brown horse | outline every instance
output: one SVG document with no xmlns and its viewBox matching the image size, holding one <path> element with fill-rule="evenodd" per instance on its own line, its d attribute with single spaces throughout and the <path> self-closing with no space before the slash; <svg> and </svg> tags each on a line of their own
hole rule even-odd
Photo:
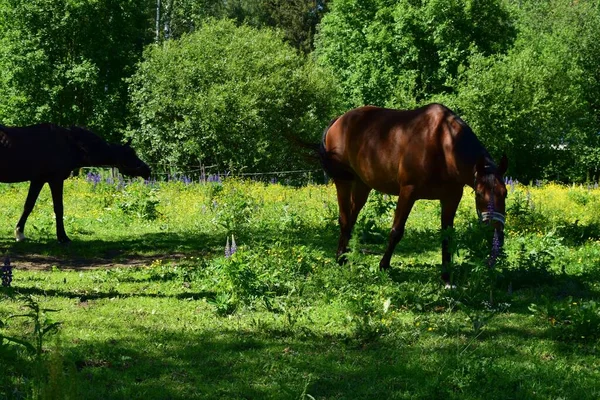
<svg viewBox="0 0 600 400">
<path fill-rule="evenodd" d="M 15 228 L 16 241 L 25 240 L 24 231 L 26 221 L 34 206 L 38 196 L 44 184 L 49 183 L 53 200 L 56 223 L 57 238 L 62 244 L 70 241 L 65 232 L 63 218 L 63 183 L 73 170 L 83 167 L 95 166 L 108 167 L 117 167 L 124 175 L 150 177 L 150 168 L 136 156 L 135 151 L 128 145 L 109 144 L 91 131 L 78 127 L 64 128 L 51 124 L 40 124 L 26 127 L 8 127 L 0 125 L 0 182 L 16 182 L 31 181 L 23 212 Z"/>
<path fill-rule="evenodd" d="M 325 170 L 335 183 L 339 208 L 339 222 L 341 231 L 337 252 L 338 261 L 343 261 L 353 226 L 372 189 L 398 197 L 394 220 L 387 248 L 380 264 L 380 269 L 388 269 L 394 249 L 403 236 L 406 222 L 414 202 L 419 199 L 440 199 L 442 209 L 441 224 L 443 230 L 452 226 L 465 184 L 472 187 L 476 194 L 476 208 L 481 220 L 492 224 L 502 245 L 503 238 L 506 190 L 503 178 L 507 168 L 507 160 L 505 155 L 498 166 L 466 123 L 444 105 L 432 104 L 414 110 L 396 110 L 367 106 L 352 110 L 332 121 L 325 131 L 319 152 L 321 162 Z M 450 278 L 447 269 L 451 257 L 446 238 L 442 243 L 442 278 L 448 286 Z"/>
</svg>

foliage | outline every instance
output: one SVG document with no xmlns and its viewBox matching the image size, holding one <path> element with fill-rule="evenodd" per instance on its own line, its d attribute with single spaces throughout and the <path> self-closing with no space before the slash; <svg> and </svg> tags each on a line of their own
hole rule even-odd
<svg viewBox="0 0 600 400">
<path fill-rule="evenodd" d="M 468 67 L 470 54 L 479 53 L 488 55 L 506 52 L 514 39 L 515 33 L 507 10 L 500 1 L 456 0 L 434 0 L 419 2 L 408 0 L 397 1 L 383 0 L 337 0 L 330 3 L 330 12 L 323 17 L 316 41 L 316 55 L 321 63 L 332 69 L 338 78 L 348 108 L 368 104 L 392 107 L 409 108 L 437 94 L 453 92 L 458 72 Z"/>
<path fill-rule="evenodd" d="M 203 21 L 211 18 L 228 18 L 236 21 L 237 25 L 247 25 L 257 28 L 275 28 L 281 31 L 286 42 L 295 48 L 305 53 L 311 52 L 313 45 L 313 39 L 316 27 L 325 11 L 326 1 L 322 0 L 226 0 L 182 0 L 178 1 L 168 0 L 162 3 L 160 24 L 162 29 L 161 36 L 167 38 L 180 38 L 183 34 L 192 32 L 199 28 Z"/>
<path fill-rule="evenodd" d="M 31 398 L 36 399 L 49 398 L 54 398 L 51 393 L 62 398 L 70 398 L 70 396 L 62 390 L 56 388 L 59 373 L 53 373 L 52 369 L 56 366 L 57 360 L 47 360 L 45 356 L 46 349 L 43 347 L 47 342 L 48 337 L 58 332 L 61 322 L 55 322 L 48 317 L 48 313 L 60 311 L 54 309 L 42 308 L 34 297 L 27 295 L 20 298 L 28 312 L 23 314 L 15 314 L 8 316 L 7 321 L 17 318 L 24 318 L 30 322 L 32 326 L 32 332 L 24 337 L 6 336 L 1 333 L 1 330 L 6 328 L 8 324 L 0 320 L 0 353 L 7 350 L 4 346 L 8 344 L 16 344 L 24 347 L 33 358 L 34 370 L 33 379 L 31 383 Z M 48 369 L 50 369 L 49 377 L 45 374 Z"/>
<path fill-rule="evenodd" d="M 446 103 L 468 123 L 495 157 L 507 152 L 510 174 L 526 182 L 539 178 L 567 182 L 593 182 L 600 179 L 600 74 L 597 67 L 600 59 L 600 9 L 596 0 L 505 1 L 463 0 L 217 0 L 130 0 L 118 2 L 106 0 L 34 0 L 26 2 L 0 0 L 0 121 L 8 126 L 44 122 L 87 125 L 109 139 L 118 140 L 125 134 L 133 138 L 145 157 L 158 164 L 157 171 L 168 173 L 202 165 L 233 171 L 260 171 L 307 167 L 296 146 L 283 138 L 295 136 L 315 143 L 330 118 L 350 108 L 366 104 L 410 109 L 432 101 Z"/>
<path fill-rule="evenodd" d="M 565 340 L 586 341 L 598 339 L 600 336 L 600 308 L 595 300 L 575 299 L 571 296 L 558 301 L 544 297 L 542 304 L 531 304 L 529 308 L 534 315 L 540 317 L 552 327 L 553 333 L 561 339 Z"/>
<path fill-rule="evenodd" d="M 590 59 L 598 60 L 600 54 L 596 44 L 600 38 L 596 28 L 600 19 L 600 9 L 590 1 L 576 2 L 556 0 L 542 4 L 535 2 L 527 3 L 521 8 L 514 6 L 511 14 L 517 17 L 518 37 L 513 47 L 505 54 L 494 55 L 474 54 L 470 59 L 470 68 L 462 72 L 456 98 L 446 98 L 447 102 L 455 106 L 493 154 L 507 153 L 509 159 L 510 173 L 524 180 L 547 178 L 568 181 L 598 178 L 598 170 L 593 161 L 596 157 L 598 112 L 595 104 L 597 96 L 596 69 L 590 65 Z"/>
<path fill-rule="evenodd" d="M 118 196 L 117 205 L 126 215 L 133 215 L 143 220 L 150 221 L 156 220 L 159 216 L 157 208 L 159 201 L 156 193 L 158 189 L 138 182 L 132 184 L 126 185 L 123 191 L 119 192 Z"/>
<path fill-rule="evenodd" d="M 325 13 L 326 1 L 322 0 L 238 0 L 227 3 L 230 10 L 229 16 L 242 23 L 257 27 L 273 27 L 282 31 L 284 40 L 292 46 L 305 53 L 312 51 L 314 37 L 317 25 Z"/>
<path fill-rule="evenodd" d="M 165 169 L 170 164 L 181 166 L 197 166 L 201 163 L 229 170 L 245 171 L 285 170 L 303 164 L 292 144 L 285 139 L 289 135 L 297 135 L 315 141 L 314 136 L 334 113 L 333 88 L 329 76 L 313 64 L 304 60 L 270 30 L 258 30 L 246 26 L 237 27 L 230 21 L 212 21 L 202 25 L 197 31 L 177 41 L 170 41 L 148 48 L 136 74 L 131 81 L 133 105 L 133 112 L 138 118 L 130 133 L 140 154 Z"/>
<path fill-rule="evenodd" d="M 123 79 L 133 73 L 135 63 L 139 60 L 143 47 L 149 40 L 147 25 L 151 3 L 144 0 L 109 1 L 43 0 L 20 1 L 2 0 L 0 6 L 0 90 L 3 94 L 0 100 L 0 118 L 3 124 L 23 125 L 43 122 L 51 122 L 67 126 L 75 124 L 84 125 L 96 130 L 102 135 L 115 139 L 119 137 L 116 130 L 124 127 L 128 100 L 127 86 Z"/>
<path fill-rule="evenodd" d="M 600 9 L 595 1 L 554 0 L 541 4 L 535 1 L 480 1 L 468 0 L 438 1 L 338 0 L 330 3 L 330 11 L 324 16 L 316 42 L 315 54 L 320 63 L 333 71 L 337 78 L 348 108 L 369 104 L 389 107 L 412 108 L 433 101 L 445 103 L 466 120 L 493 155 L 508 154 L 510 174 L 522 180 L 545 179 L 564 181 L 594 181 L 600 178 L 598 166 L 598 132 L 600 87 L 597 67 L 600 56 L 599 38 Z"/>
<path fill-rule="evenodd" d="M 382 220 L 396 209 L 396 198 L 392 196 L 382 194 L 378 192 L 372 192 L 368 199 L 368 206 L 365 207 L 364 211 L 360 213 L 354 231 L 358 238 L 359 236 L 363 242 L 369 242 L 385 240 L 388 234 L 387 230 L 379 231 L 377 228 L 381 226 Z"/>
<path fill-rule="evenodd" d="M 252 196 L 245 191 L 242 182 L 237 182 L 234 180 L 230 180 L 228 185 L 224 186 L 219 184 L 213 186 L 211 203 L 212 207 L 216 212 L 215 219 L 215 223 L 224 227 L 228 233 L 233 233 L 242 231 L 251 221 L 252 215 L 258 206 Z"/>
</svg>

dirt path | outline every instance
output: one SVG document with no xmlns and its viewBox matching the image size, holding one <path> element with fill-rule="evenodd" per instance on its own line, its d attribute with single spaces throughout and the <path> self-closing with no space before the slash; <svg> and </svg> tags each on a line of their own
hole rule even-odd
<svg viewBox="0 0 600 400">
<path fill-rule="evenodd" d="M 15 269 L 34 270 L 50 270 L 55 267 L 61 270 L 68 270 L 77 271 L 103 269 L 118 268 L 141 267 L 149 265 L 154 261 L 158 260 L 169 261 L 177 261 L 187 256 L 182 254 L 177 254 L 162 256 L 138 256 L 134 255 L 128 256 L 120 256 L 117 258 L 68 258 L 36 254 L 27 254 L 29 255 L 16 254 L 11 257 L 11 264 Z"/>
</svg>

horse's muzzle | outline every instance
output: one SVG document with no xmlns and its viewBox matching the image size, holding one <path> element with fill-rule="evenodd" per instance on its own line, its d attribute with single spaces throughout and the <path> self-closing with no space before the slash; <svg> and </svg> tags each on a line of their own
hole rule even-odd
<svg viewBox="0 0 600 400">
<path fill-rule="evenodd" d="M 119 171 L 124 175 L 130 176 L 133 177 L 141 177 L 145 179 L 145 180 L 149 179 L 149 178 L 151 174 L 151 170 L 149 166 L 145 164 L 144 164 L 134 168 L 123 167 L 119 167 Z"/>
</svg>

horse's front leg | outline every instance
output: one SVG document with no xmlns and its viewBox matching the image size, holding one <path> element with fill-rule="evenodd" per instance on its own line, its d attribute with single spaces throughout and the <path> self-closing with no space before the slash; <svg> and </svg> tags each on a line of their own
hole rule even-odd
<svg viewBox="0 0 600 400">
<path fill-rule="evenodd" d="M 31 181 L 29 188 L 28 194 L 26 199 L 24 207 L 23 212 L 15 228 L 15 237 L 17 242 L 20 242 L 26 240 L 26 236 L 24 235 L 25 225 L 28 218 L 35 205 L 36 201 L 43 186 L 45 182 L 41 181 Z"/>
<path fill-rule="evenodd" d="M 390 267 L 390 263 L 395 247 L 402 238 L 404 234 L 405 226 L 407 220 L 415 201 L 414 192 L 414 186 L 403 186 L 400 190 L 392 229 L 390 234 L 388 246 L 380 263 L 380 269 L 387 269 Z"/>
<path fill-rule="evenodd" d="M 63 217 L 64 212 L 63 205 L 63 196 L 64 180 L 60 179 L 57 179 L 49 182 L 49 184 L 51 191 L 53 202 L 55 216 L 56 222 L 56 230 L 58 241 L 61 243 L 66 243 L 71 242 L 65 231 Z"/>
<path fill-rule="evenodd" d="M 442 242 L 442 272 L 441 277 L 444 282 L 446 288 L 451 288 L 452 286 L 450 276 L 448 269 L 451 264 L 452 255 L 449 249 L 449 241 L 450 239 L 448 230 L 452 228 L 456 212 L 462 196 L 462 188 L 454 193 L 448 193 L 448 197 L 441 200 L 441 206 L 442 210 L 441 221 L 442 232 L 444 236 Z"/>
</svg>

